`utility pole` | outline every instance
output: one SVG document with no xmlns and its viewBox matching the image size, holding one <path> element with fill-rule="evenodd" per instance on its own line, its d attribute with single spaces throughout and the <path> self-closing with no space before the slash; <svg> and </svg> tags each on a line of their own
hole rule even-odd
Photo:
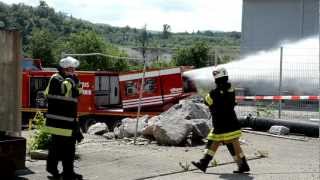
<svg viewBox="0 0 320 180">
<path fill-rule="evenodd" d="M 143 64 L 143 69 L 141 82 L 140 86 L 139 97 L 139 102 L 137 114 L 135 131 L 134 138 L 134 144 L 136 144 L 137 132 L 138 128 L 138 124 L 140 116 L 141 106 L 142 106 L 142 102 L 144 87 L 144 82 L 146 67 L 146 51 L 147 41 L 148 39 L 147 34 L 146 25 L 145 25 L 141 35 L 141 39 L 140 40 L 142 44 L 142 48 Z"/>
</svg>

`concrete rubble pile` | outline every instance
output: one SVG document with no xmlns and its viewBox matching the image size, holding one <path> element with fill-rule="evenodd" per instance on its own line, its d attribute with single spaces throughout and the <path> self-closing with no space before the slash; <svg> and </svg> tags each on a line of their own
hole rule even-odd
<svg viewBox="0 0 320 180">
<path fill-rule="evenodd" d="M 212 127 L 211 123 L 210 114 L 208 109 L 203 103 L 201 97 L 196 96 L 186 99 L 182 100 L 177 104 L 173 106 L 165 112 L 157 116 L 151 117 L 147 115 L 140 117 L 138 123 L 137 133 L 137 137 L 143 137 L 150 140 L 155 140 L 158 144 L 162 145 L 177 146 L 182 146 L 186 144 L 195 144 L 202 143 L 203 138 L 205 138 L 209 132 L 210 128 Z M 114 137 L 119 139 L 126 138 L 132 138 L 135 136 L 136 122 L 136 118 L 126 118 L 122 120 L 121 125 L 113 130 L 113 135 L 109 132 L 103 135 L 105 137 L 109 139 Z M 96 125 L 91 128 L 98 129 L 105 129 L 104 125 Z M 90 126 L 89 132 L 96 134 L 92 131 Z M 97 127 L 101 126 L 101 128 Z"/>
<path fill-rule="evenodd" d="M 89 129 L 87 131 L 88 134 L 93 135 L 102 135 L 108 132 L 109 132 L 108 126 L 104 123 L 97 123 L 89 127 Z"/>
</svg>

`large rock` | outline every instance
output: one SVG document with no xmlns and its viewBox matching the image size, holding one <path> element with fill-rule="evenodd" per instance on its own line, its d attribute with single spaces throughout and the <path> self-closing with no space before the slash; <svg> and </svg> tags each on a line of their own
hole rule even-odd
<svg viewBox="0 0 320 180">
<path fill-rule="evenodd" d="M 187 137 L 192 131 L 192 125 L 190 121 L 186 121 L 184 118 L 174 117 L 173 118 L 163 119 L 155 124 L 153 131 L 153 135 L 157 142 L 158 143 L 162 145 L 180 145 L 185 141 Z"/>
<path fill-rule="evenodd" d="M 111 132 L 108 132 L 102 135 L 102 136 L 106 138 L 107 139 L 114 139 L 115 137 L 115 133 Z"/>
<path fill-rule="evenodd" d="M 203 104 L 197 103 L 193 103 L 192 101 L 182 100 L 184 101 L 180 101 L 180 103 L 173 106 L 167 111 L 161 114 L 163 117 L 164 118 L 170 117 L 173 116 L 179 116 L 184 119 L 207 119 L 210 117 L 210 113 L 207 107 Z"/>
<path fill-rule="evenodd" d="M 192 133 L 192 139 L 195 140 L 199 140 L 199 141 L 203 139 L 204 138 L 206 138 L 210 130 L 209 123 L 207 122 L 212 120 L 204 119 L 193 119 L 191 120 L 193 128 Z"/>
<path fill-rule="evenodd" d="M 120 131 L 120 125 L 119 127 L 115 127 L 113 131 L 115 136 L 115 138 L 122 139 L 124 137 L 122 132 L 124 131 Z"/>
<path fill-rule="evenodd" d="M 173 106 L 167 111 L 158 116 L 155 116 L 149 119 L 149 116 L 144 116 L 139 119 L 137 134 L 137 136 L 143 135 L 145 137 L 151 138 L 156 140 L 158 144 L 165 145 L 180 145 L 184 144 L 185 140 L 192 134 L 192 140 L 201 140 L 206 137 L 208 133 L 210 128 L 211 120 L 209 120 L 210 114 L 208 107 L 201 103 L 202 98 L 198 98 L 196 99 L 184 100 L 180 101 L 180 103 Z M 129 138 L 134 136 L 136 125 L 136 119 L 128 118 L 122 119 L 122 125 L 114 129 L 114 133 L 116 138 Z"/>
<path fill-rule="evenodd" d="M 180 100 L 180 103 L 183 103 L 183 101 L 188 101 L 194 103 L 199 103 L 203 104 L 204 102 L 204 98 L 202 96 L 198 95 L 192 95 L 194 96 L 190 96 L 182 100 Z"/>
<path fill-rule="evenodd" d="M 142 130 L 142 132 L 143 136 L 148 137 L 153 137 L 153 130 L 155 126 L 155 125 L 159 120 L 160 122 L 160 120 L 162 116 L 160 115 L 158 116 L 154 116 L 148 119 L 147 122 Z"/>
<path fill-rule="evenodd" d="M 126 137 L 131 138 L 129 137 L 134 137 L 136 129 L 136 127 L 137 119 L 135 118 L 124 118 L 126 119 L 122 119 L 122 123 L 119 127 L 120 135 L 117 137 Z M 138 136 L 142 135 L 143 128 L 146 126 L 147 122 L 147 119 L 150 117 L 147 115 L 140 117 L 138 122 L 137 135 Z"/>
<path fill-rule="evenodd" d="M 109 132 L 108 126 L 104 123 L 97 123 L 89 127 L 89 128 L 87 132 L 88 134 L 95 135 L 102 135 L 106 133 L 107 132 Z"/>
<path fill-rule="evenodd" d="M 146 127 L 145 130 L 149 130 L 148 133 L 149 135 L 152 128 L 153 132 L 153 136 L 159 144 L 166 145 L 179 145 L 183 144 L 192 131 L 193 136 L 192 139 L 200 139 L 204 138 L 208 134 L 210 126 L 208 124 L 208 118 L 210 117 L 210 113 L 208 109 L 205 105 L 199 103 L 195 103 L 190 100 L 184 100 L 179 103 L 173 106 L 167 111 L 163 113 L 155 119 L 157 119 L 155 124 L 150 127 Z"/>
</svg>

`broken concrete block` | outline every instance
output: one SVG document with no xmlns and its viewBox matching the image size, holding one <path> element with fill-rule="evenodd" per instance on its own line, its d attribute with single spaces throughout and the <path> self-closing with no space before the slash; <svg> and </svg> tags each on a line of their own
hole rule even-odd
<svg viewBox="0 0 320 180">
<path fill-rule="evenodd" d="M 187 121 L 184 119 L 177 117 L 173 118 L 167 119 L 166 120 L 162 120 L 156 123 L 155 128 L 154 126 L 153 134 L 157 142 L 162 145 L 181 145 L 186 139 L 188 135 L 189 135 L 193 128 L 191 122 Z"/>
<path fill-rule="evenodd" d="M 102 135 L 107 132 L 109 132 L 108 126 L 104 123 L 97 123 L 89 127 L 89 128 L 87 132 L 88 134 L 95 135 Z"/>
<path fill-rule="evenodd" d="M 289 134 L 290 130 L 290 129 L 284 126 L 280 126 L 276 125 L 275 126 L 271 126 L 269 130 L 268 131 L 269 133 L 279 135 L 285 135 Z"/>
</svg>

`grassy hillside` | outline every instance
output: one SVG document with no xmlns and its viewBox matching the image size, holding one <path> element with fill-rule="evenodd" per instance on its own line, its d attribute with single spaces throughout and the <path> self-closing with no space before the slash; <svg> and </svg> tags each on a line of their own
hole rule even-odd
<svg viewBox="0 0 320 180">
<path fill-rule="evenodd" d="M 23 4 L 16 4 L 10 5 L 0 2 L 0 28 L 9 29 L 17 29 L 22 32 L 23 46 L 23 51 L 25 56 L 32 57 L 34 49 L 31 44 L 40 44 L 32 37 L 36 34 L 42 33 L 40 36 L 43 44 L 48 39 L 52 42 L 50 46 L 53 56 L 51 63 L 59 58 L 64 47 L 64 42 L 67 42 L 73 34 L 84 32 L 94 32 L 100 36 L 110 47 L 117 47 L 126 52 L 130 56 L 140 56 L 135 52 L 140 52 L 141 48 L 141 42 L 139 39 L 144 31 L 143 29 L 132 28 L 128 26 L 124 27 L 116 27 L 106 24 L 96 24 L 66 14 L 62 12 L 56 12 L 53 8 L 48 6 L 45 1 L 40 1 L 39 5 L 34 7 Z M 154 59 L 159 59 L 170 60 L 176 52 L 184 48 L 189 48 L 200 42 L 206 44 L 209 48 L 209 64 L 213 64 L 212 59 L 231 60 L 238 56 L 241 34 L 240 32 L 228 32 L 204 31 L 199 31 L 192 33 L 171 33 L 170 29 L 161 31 L 147 31 L 146 36 L 147 37 L 146 46 Z M 133 54 L 131 50 L 135 51 Z M 120 52 L 115 53 L 119 54 Z"/>
<path fill-rule="evenodd" d="M 105 37 L 105 40 L 113 44 L 132 47 L 140 46 L 137 38 L 142 29 L 128 27 L 116 27 L 106 24 L 95 24 L 88 21 L 82 20 L 75 17 L 69 16 L 62 12 L 57 12 L 52 8 L 47 5 L 44 1 L 40 1 L 39 6 L 34 7 L 23 4 L 16 4 L 10 5 L 0 2 L 0 26 L 10 29 L 18 29 L 22 31 L 24 43 L 24 49 L 28 49 L 28 45 L 32 29 L 37 28 L 46 28 L 58 36 L 63 37 L 75 32 L 78 32 L 84 30 L 93 30 Z M 149 31 L 148 34 L 149 41 L 147 46 L 154 47 L 176 48 L 189 46 L 197 41 L 204 41 L 210 46 L 239 46 L 240 40 L 240 32 L 218 32 L 208 31 L 189 33 L 171 33 L 166 37 L 163 36 L 163 32 L 159 31 L 160 32 Z"/>
</svg>

